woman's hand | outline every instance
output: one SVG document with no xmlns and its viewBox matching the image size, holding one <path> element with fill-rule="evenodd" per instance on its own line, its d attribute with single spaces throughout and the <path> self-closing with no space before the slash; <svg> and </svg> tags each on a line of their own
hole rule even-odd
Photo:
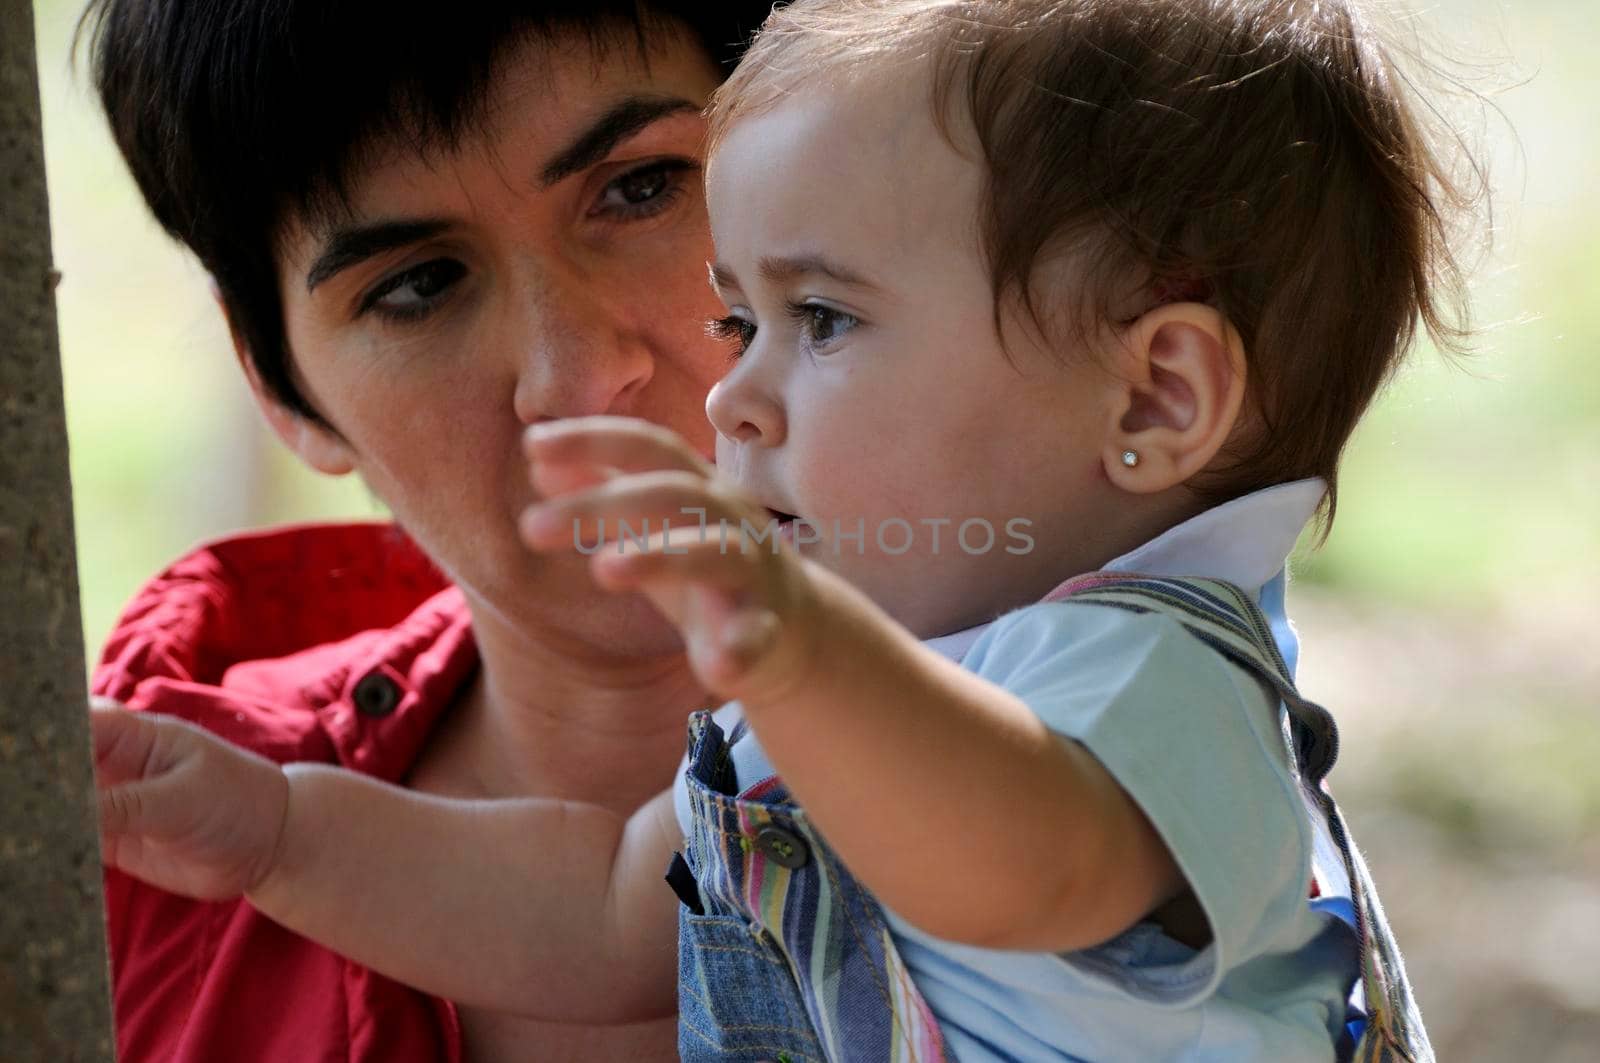
<svg viewBox="0 0 1600 1063">
<path fill-rule="evenodd" d="M 817 590 L 827 575 L 780 544 L 772 513 L 717 476 L 715 469 L 674 433 L 641 420 L 597 416 L 546 423 L 529 429 L 524 439 L 533 485 L 546 500 L 525 510 L 520 526 L 525 543 L 537 551 L 590 553 L 593 574 L 603 588 L 645 593 L 682 632 L 695 674 L 709 691 L 725 699 L 777 696 L 807 674 L 813 643 L 812 624 L 820 613 Z"/>
<path fill-rule="evenodd" d="M 91 706 L 103 860 L 107 864 L 159 888 L 206 901 L 237 897 L 264 881 L 273 865 L 288 806 L 289 782 L 279 766 L 182 720 L 158 714 L 128 711 L 113 701 L 95 699 Z"/>
</svg>

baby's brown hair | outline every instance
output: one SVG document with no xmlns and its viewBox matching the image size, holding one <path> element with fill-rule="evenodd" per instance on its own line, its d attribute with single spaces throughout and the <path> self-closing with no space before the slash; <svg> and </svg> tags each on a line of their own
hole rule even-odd
<svg viewBox="0 0 1600 1063">
<path fill-rule="evenodd" d="M 1327 517 L 1331 518 L 1339 457 L 1358 421 L 1422 327 L 1444 348 L 1458 347 L 1466 334 L 1463 276 L 1448 239 L 1458 210 L 1471 202 L 1428 141 L 1417 100 L 1356 0 L 801 0 L 776 10 L 712 104 L 712 146 L 738 118 L 764 109 L 801 83 L 870 81 L 888 71 L 927 71 L 936 119 L 959 150 L 956 123 L 970 124 L 989 175 L 978 221 L 996 295 L 997 323 L 1005 298 L 1017 298 L 1041 331 L 1054 312 L 1089 330 L 1173 297 L 1209 302 L 1236 328 L 1246 351 L 1248 404 L 1258 427 L 1212 478 L 1192 484 L 1211 503 L 1282 481 L 1320 475 L 1330 483 Z M 1075 298 L 1042 289 L 1035 272 L 1044 260 L 1068 253 L 1087 282 Z"/>
</svg>

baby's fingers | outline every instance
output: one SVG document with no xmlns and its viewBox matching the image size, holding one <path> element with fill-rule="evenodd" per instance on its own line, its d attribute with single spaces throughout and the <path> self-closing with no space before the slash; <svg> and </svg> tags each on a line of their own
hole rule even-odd
<svg viewBox="0 0 1600 1063">
<path fill-rule="evenodd" d="M 147 819 L 145 808 L 145 792 L 148 785 L 137 781 L 106 787 L 100 790 L 98 796 L 100 830 L 103 837 L 111 838 L 130 833 L 139 833 Z"/>
<path fill-rule="evenodd" d="M 760 557 L 761 550 L 776 554 L 776 541 L 757 544 L 734 529 L 724 535 L 716 524 L 706 529 L 691 527 L 674 529 L 670 537 L 656 535 L 642 548 L 628 539 L 606 544 L 592 557 L 591 566 L 597 582 L 608 590 L 620 591 L 667 583 L 692 584 L 740 596 L 759 591 L 763 583 L 762 565 L 772 559 Z"/>
<path fill-rule="evenodd" d="M 91 727 L 97 782 L 103 787 L 141 778 L 149 768 L 158 739 L 158 730 L 155 718 L 143 713 L 127 710 L 117 702 L 102 698 L 93 698 L 90 705 Z"/>
<path fill-rule="evenodd" d="M 163 839 L 181 835 L 194 820 L 197 796 L 184 781 L 179 771 L 149 779 L 139 779 L 103 788 L 99 792 L 100 829 L 103 837 L 130 835 Z"/>
<path fill-rule="evenodd" d="M 627 472 L 674 470 L 710 477 L 712 466 L 676 433 L 641 419 L 615 416 L 593 416 L 546 422 L 530 427 L 523 436 L 524 454 L 531 463 L 597 467 Z"/>
<path fill-rule="evenodd" d="M 166 765 L 162 758 L 162 717 L 128 710 L 106 699 L 91 700 L 91 727 L 95 756 L 101 834 L 108 860 L 115 865 L 119 839 L 130 836 L 174 834 L 181 826 L 181 819 L 192 817 L 192 797 L 175 793 L 174 772 L 163 774 Z M 173 721 L 166 721 L 166 727 L 176 726 Z"/>
<path fill-rule="evenodd" d="M 224 799 L 229 761 L 245 756 L 212 735 L 178 719 L 153 713 L 133 712 L 112 704 L 96 703 L 91 705 L 91 727 L 94 740 L 102 833 L 172 836 L 190 827 L 202 802 Z"/>
<path fill-rule="evenodd" d="M 714 482 L 681 472 L 659 470 L 617 477 L 599 486 L 529 506 L 520 517 L 519 528 L 524 543 L 535 550 L 594 552 L 594 544 L 625 539 L 646 539 L 671 527 L 675 532 L 687 527 L 703 531 L 706 536 L 719 536 L 724 526 L 737 536 L 742 522 L 753 524 L 760 518 L 753 507 Z"/>
</svg>

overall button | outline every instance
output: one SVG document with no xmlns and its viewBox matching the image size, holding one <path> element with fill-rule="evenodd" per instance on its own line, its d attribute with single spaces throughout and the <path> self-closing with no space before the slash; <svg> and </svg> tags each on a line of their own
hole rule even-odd
<svg viewBox="0 0 1600 1063">
<path fill-rule="evenodd" d="M 809 853 L 806 844 L 793 834 L 781 828 L 769 825 L 760 830 L 755 839 L 757 847 L 768 857 L 781 866 L 793 870 L 803 866 L 809 861 Z"/>
<path fill-rule="evenodd" d="M 356 685 L 351 695 L 357 710 L 363 715 L 371 717 L 385 717 L 393 712 L 401 700 L 401 693 L 396 683 L 381 671 L 374 671 L 363 677 Z"/>
</svg>

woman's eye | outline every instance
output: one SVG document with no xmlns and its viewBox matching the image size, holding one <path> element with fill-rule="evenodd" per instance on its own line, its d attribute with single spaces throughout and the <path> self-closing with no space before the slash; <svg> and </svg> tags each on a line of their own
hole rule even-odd
<svg viewBox="0 0 1600 1063">
<path fill-rule="evenodd" d="M 824 347 L 858 325 L 860 321 L 852 315 L 821 304 L 791 304 L 790 311 L 804 330 L 806 337 L 812 347 Z"/>
<path fill-rule="evenodd" d="M 610 214 L 626 218 L 637 218 L 651 215 L 665 209 L 683 189 L 682 173 L 693 168 L 694 164 L 686 160 L 674 159 L 660 161 L 627 172 L 610 182 L 601 193 L 600 202 L 594 209 L 594 214 Z"/>
<path fill-rule="evenodd" d="M 371 310 L 393 320 L 414 320 L 424 316 L 435 308 L 445 292 L 466 274 L 466 266 L 452 259 L 436 259 L 406 270 L 383 281 L 365 297 L 360 308 L 363 312 Z"/>
<path fill-rule="evenodd" d="M 756 326 L 750 321 L 734 316 L 730 316 L 708 322 L 708 332 L 712 337 L 731 343 L 734 347 L 734 357 L 741 356 L 747 351 L 756 334 Z"/>
</svg>

